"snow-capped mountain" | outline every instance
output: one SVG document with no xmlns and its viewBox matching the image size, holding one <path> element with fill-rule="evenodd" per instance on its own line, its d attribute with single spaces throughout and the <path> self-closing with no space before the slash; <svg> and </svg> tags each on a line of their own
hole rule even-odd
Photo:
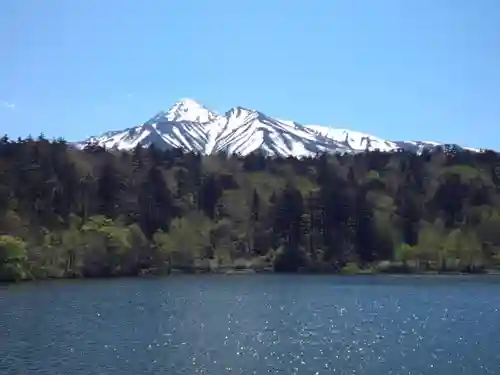
<svg viewBox="0 0 500 375">
<path fill-rule="evenodd" d="M 217 114 L 191 99 L 184 99 L 175 104 L 170 110 L 160 112 L 144 123 L 128 129 L 108 132 L 74 144 L 81 149 L 89 144 L 97 144 L 101 146 L 123 150 L 131 150 L 138 145 L 145 146 L 153 145 L 163 149 L 174 147 L 205 154 L 221 152 L 244 155 L 259 149 L 271 155 L 288 156 L 308 156 L 323 152 L 353 152 L 381 150 L 379 151 L 390 151 L 402 149 L 420 153 L 425 148 L 433 148 L 441 144 L 434 142 L 412 141 L 387 141 L 371 135 L 345 129 L 336 129 L 318 125 L 304 125 L 291 121 L 274 119 L 254 110 L 238 107 L 232 108 L 223 115 Z"/>
</svg>

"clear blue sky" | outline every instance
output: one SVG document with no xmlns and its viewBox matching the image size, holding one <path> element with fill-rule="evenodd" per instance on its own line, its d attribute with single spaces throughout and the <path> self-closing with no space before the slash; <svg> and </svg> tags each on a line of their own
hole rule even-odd
<svg viewBox="0 0 500 375">
<path fill-rule="evenodd" d="M 0 3 L 0 131 L 13 137 L 44 133 L 49 137 L 62 136 L 69 140 L 79 140 L 108 130 L 125 128 L 146 120 L 160 110 L 167 109 L 180 98 L 190 97 L 217 111 L 223 111 L 237 105 L 258 109 L 269 115 L 300 122 L 350 128 L 390 139 L 415 139 L 453 142 L 468 146 L 500 149 L 500 0 L 314 0 L 308 1 L 284 0 L 5 0 Z"/>
</svg>

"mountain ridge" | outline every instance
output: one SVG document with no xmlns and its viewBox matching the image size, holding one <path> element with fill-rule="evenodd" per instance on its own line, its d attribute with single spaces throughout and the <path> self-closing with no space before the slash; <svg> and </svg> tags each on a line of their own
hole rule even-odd
<svg viewBox="0 0 500 375">
<path fill-rule="evenodd" d="M 434 148 L 438 146 L 451 146 L 478 152 L 478 149 L 427 141 L 403 141 L 385 140 L 376 136 L 348 129 L 333 128 L 328 126 L 309 124 L 304 125 L 298 122 L 273 118 L 259 111 L 240 106 L 231 108 L 222 115 L 207 108 L 193 99 L 186 98 L 176 102 L 168 111 L 160 111 L 144 123 L 121 130 L 112 130 L 73 144 L 80 149 L 89 144 L 96 144 L 103 147 L 121 150 L 131 150 L 139 145 L 144 146 L 153 145 L 162 149 L 171 148 L 181 148 L 189 151 L 207 154 L 222 152 L 246 155 L 257 150 L 261 150 L 270 155 L 281 156 L 309 156 L 319 153 L 352 153 L 377 150 L 386 152 L 402 150 L 420 153 L 425 149 Z"/>
</svg>

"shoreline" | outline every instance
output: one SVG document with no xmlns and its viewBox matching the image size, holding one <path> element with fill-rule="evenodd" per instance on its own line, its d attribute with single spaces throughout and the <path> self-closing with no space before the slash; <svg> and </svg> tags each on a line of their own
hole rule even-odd
<svg viewBox="0 0 500 375">
<path fill-rule="evenodd" d="M 475 272 L 471 273 L 463 272 L 441 272 L 431 271 L 409 272 L 358 272 L 354 273 L 332 272 L 315 272 L 311 271 L 289 272 L 278 272 L 267 269 L 234 269 L 216 270 L 208 271 L 200 269 L 187 272 L 175 269 L 170 272 L 156 273 L 145 273 L 137 275 L 121 275 L 103 276 L 81 277 L 58 277 L 31 279 L 27 279 L 15 281 L 0 281 L 0 285 L 19 284 L 48 281 L 68 281 L 72 280 L 76 281 L 93 280 L 122 279 L 134 279 L 165 278 L 179 276 L 207 276 L 211 275 L 216 276 L 232 276 L 255 275 L 285 275 L 308 276 L 322 276 L 343 277 L 352 278 L 364 276 L 373 277 L 423 278 L 460 277 L 500 277 L 500 271 L 494 270 L 486 270 L 483 272 Z"/>
</svg>

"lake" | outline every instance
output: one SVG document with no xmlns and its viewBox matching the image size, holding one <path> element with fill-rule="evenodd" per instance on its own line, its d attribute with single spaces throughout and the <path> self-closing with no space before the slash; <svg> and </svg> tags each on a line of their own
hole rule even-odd
<svg viewBox="0 0 500 375">
<path fill-rule="evenodd" d="M 0 375 L 56 374 L 87 375 L 190 374 L 341 374 L 374 375 L 404 374 L 473 375 L 500 373 L 500 278 L 486 276 L 418 277 L 360 276 L 353 277 L 292 275 L 191 275 L 158 278 L 64 281 L 53 281 L 0 286 Z"/>
</svg>

